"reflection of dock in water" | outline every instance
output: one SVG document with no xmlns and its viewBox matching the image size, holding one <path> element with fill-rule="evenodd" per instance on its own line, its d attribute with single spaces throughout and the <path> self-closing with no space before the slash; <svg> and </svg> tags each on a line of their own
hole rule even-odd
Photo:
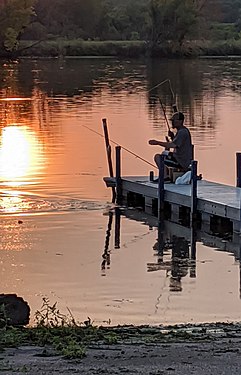
<svg viewBox="0 0 241 375">
<path fill-rule="evenodd" d="M 196 278 L 196 264 L 195 260 L 196 254 L 196 243 L 190 243 L 185 237 L 181 237 L 174 235 L 165 238 L 163 234 L 157 241 L 153 247 L 156 252 L 157 262 L 147 263 L 147 272 L 160 271 L 165 271 L 170 280 L 170 286 L 169 284 L 170 291 L 178 292 L 182 291 L 182 286 L 181 282 L 182 278 L 188 275 L 192 278 Z M 161 250 L 161 253 L 158 252 Z"/>
<path fill-rule="evenodd" d="M 198 228 L 185 226 L 168 220 L 163 220 L 160 224 L 161 229 L 158 230 L 164 232 L 166 236 L 170 236 L 184 237 L 189 241 L 200 242 L 204 245 L 214 248 L 217 250 L 229 252 L 234 254 L 235 259 L 240 259 L 241 238 L 238 234 L 229 232 L 224 233 L 223 237 L 218 230 L 215 232 L 216 227 L 212 228 L 215 230 L 207 232 L 202 229 Z M 141 211 L 129 209 L 122 209 L 122 215 L 132 220 L 140 221 L 141 222 L 152 227 L 159 227 L 158 219 Z"/>
<path fill-rule="evenodd" d="M 147 272 L 165 271 L 170 280 L 169 291 L 182 292 L 182 286 L 181 281 L 183 277 L 195 278 L 199 276 L 196 273 L 196 244 L 199 242 L 206 246 L 214 248 L 217 251 L 223 251 L 233 253 L 235 260 L 240 260 L 240 255 L 241 239 L 239 235 L 229 233 L 224 239 L 220 235 L 210 232 L 208 233 L 200 229 L 193 227 L 189 227 L 166 220 L 159 221 L 155 217 L 133 209 L 116 208 L 109 212 L 109 216 L 108 227 L 106 233 L 105 249 L 102 256 L 103 258 L 101 269 L 105 270 L 106 266 L 110 267 L 110 260 L 109 241 L 111 233 L 112 222 L 114 217 L 115 223 L 114 228 L 115 244 L 115 248 L 121 249 L 120 234 L 121 236 L 121 215 L 131 220 L 136 220 L 153 228 L 157 228 L 157 239 L 152 248 L 155 253 L 155 261 L 147 263 Z"/>
</svg>

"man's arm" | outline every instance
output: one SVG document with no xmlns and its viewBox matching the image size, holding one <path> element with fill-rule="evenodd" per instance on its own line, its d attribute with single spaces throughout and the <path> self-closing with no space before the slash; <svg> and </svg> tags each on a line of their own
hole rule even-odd
<svg viewBox="0 0 241 375">
<path fill-rule="evenodd" d="M 161 146 L 167 149 L 174 148 L 176 147 L 175 143 L 171 142 L 166 142 L 154 140 L 149 140 L 149 144 L 152 145 L 156 145 Z"/>
</svg>

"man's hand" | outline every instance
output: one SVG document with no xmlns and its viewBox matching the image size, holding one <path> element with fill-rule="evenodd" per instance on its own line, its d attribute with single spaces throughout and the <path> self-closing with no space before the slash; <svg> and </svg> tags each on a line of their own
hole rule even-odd
<svg viewBox="0 0 241 375">
<path fill-rule="evenodd" d="M 148 143 L 151 145 L 159 145 L 160 144 L 159 141 L 155 140 L 152 139 L 151 141 L 150 139 Z"/>
<path fill-rule="evenodd" d="M 170 129 L 168 132 L 168 135 L 171 139 L 172 141 L 174 139 L 175 135 Z"/>
</svg>

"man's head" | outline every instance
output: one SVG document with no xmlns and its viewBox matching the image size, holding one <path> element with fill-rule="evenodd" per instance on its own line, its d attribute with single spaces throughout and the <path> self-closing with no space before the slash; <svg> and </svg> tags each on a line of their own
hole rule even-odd
<svg viewBox="0 0 241 375">
<path fill-rule="evenodd" d="M 178 130 L 182 125 L 183 127 L 184 119 L 184 114 L 181 112 L 175 112 L 172 117 L 171 119 L 172 125 L 173 128 L 177 128 Z"/>
</svg>

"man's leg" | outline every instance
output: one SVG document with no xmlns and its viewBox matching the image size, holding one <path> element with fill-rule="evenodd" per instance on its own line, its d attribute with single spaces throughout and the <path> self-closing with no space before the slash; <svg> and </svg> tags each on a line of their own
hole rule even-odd
<svg viewBox="0 0 241 375">
<path fill-rule="evenodd" d="M 156 154 L 154 157 L 154 160 L 156 164 L 158 167 L 159 168 L 160 168 L 160 164 L 161 156 L 160 154 Z M 164 178 L 170 177 L 169 176 L 169 171 L 167 167 L 166 166 L 165 164 L 164 168 Z M 164 162 L 165 163 L 165 159 Z"/>
</svg>

